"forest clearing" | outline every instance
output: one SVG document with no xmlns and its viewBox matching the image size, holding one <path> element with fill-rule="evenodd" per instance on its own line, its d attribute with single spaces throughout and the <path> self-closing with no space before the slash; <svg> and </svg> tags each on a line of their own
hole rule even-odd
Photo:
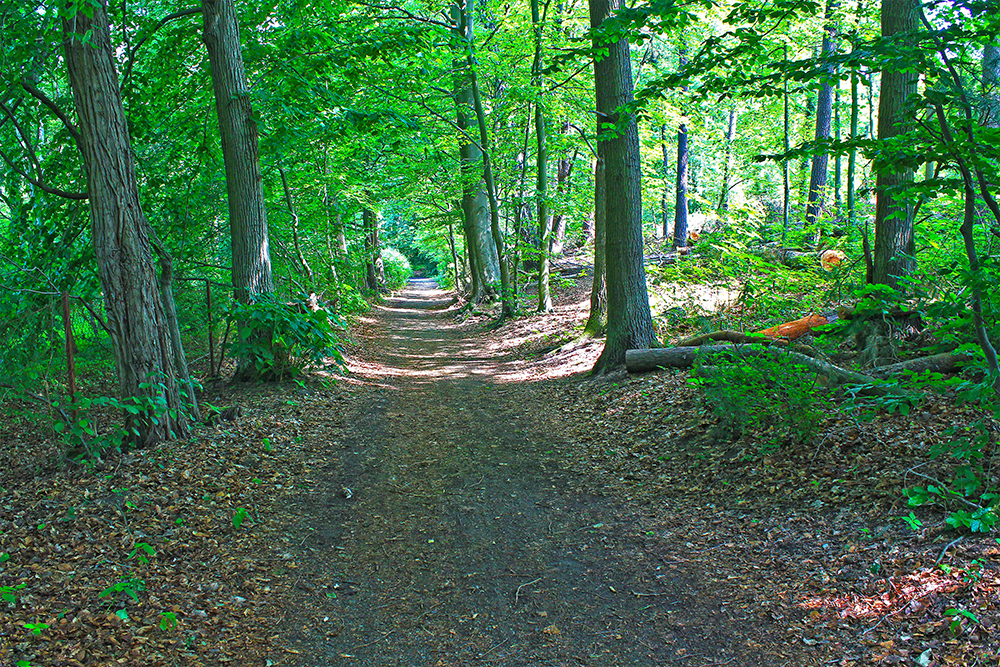
<svg viewBox="0 0 1000 667">
<path fill-rule="evenodd" d="M 1000 665 L 1000 473 L 995 463 L 1000 432 L 1000 292 L 996 270 L 1000 244 L 1000 15 L 994 2 L 927 0 L 645 0 L 498 0 L 196 1 L 0 0 L 0 663 L 17 667 L 116 665 L 684 665 Z"/>
</svg>

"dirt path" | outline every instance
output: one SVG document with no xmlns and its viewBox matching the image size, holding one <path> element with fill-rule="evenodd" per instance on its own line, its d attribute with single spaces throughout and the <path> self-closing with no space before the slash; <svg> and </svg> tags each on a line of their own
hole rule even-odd
<svg viewBox="0 0 1000 667">
<path fill-rule="evenodd" d="M 456 323 L 445 295 L 428 282 L 417 282 L 374 314 L 377 338 L 367 341 L 368 359 L 353 361 L 353 374 L 365 378 L 341 438 L 330 445 L 326 479 L 302 496 L 296 512 L 302 517 L 299 542 L 288 556 L 301 563 L 297 575 L 303 601 L 282 623 L 285 640 L 302 665 L 416 666 L 497 665 L 660 665 L 769 664 L 744 654 L 746 632 L 733 633 L 732 620 L 698 581 L 698 570 L 640 541 L 637 518 L 613 501 L 580 493 L 571 473 L 561 464 L 574 450 L 552 435 L 545 408 L 529 383 L 499 383 L 505 361 L 484 353 L 480 341 Z"/>
</svg>

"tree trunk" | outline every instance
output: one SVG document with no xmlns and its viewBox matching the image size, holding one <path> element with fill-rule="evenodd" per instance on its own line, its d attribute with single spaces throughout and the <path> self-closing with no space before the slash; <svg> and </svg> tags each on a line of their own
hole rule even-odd
<svg viewBox="0 0 1000 667">
<path fill-rule="evenodd" d="M 888 63 L 882 70 L 879 99 L 878 140 L 883 147 L 879 152 L 877 161 L 875 235 L 872 283 L 894 286 L 899 278 L 910 274 L 916 266 L 912 256 L 914 251 L 912 206 L 898 190 L 913 182 L 914 174 L 912 169 L 897 169 L 893 163 L 893 156 L 884 148 L 885 142 L 907 132 L 910 126 L 904 108 L 906 96 L 916 92 L 917 76 L 906 68 L 896 68 Z M 882 0 L 881 28 L 883 37 L 890 37 L 915 30 L 917 26 L 917 0 Z"/>
<path fill-rule="evenodd" d="M 782 161 L 783 191 L 782 220 L 782 230 L 781 245 L 785 246 L 789 229 L 790 213 L 790 167 L 787 155 L 790 149 L 790 121 L 789 94 L 787 72 L 783 76 L 783 152 L 785 156 Z M 786 68 L 788 63 L 788 49 L 786 44 L 783 50 L 783 61 Z"/>
<path fill-rule="evenodd" d="M 688 246 L 688 200 L 687 196 L 688 188 L 688 142 L 687 127 L 685 123 L 681 122 L 678 129 L 677 138 L 677 156 L 673 244 L 675 248 Z M 679 58 L 679 65 L 682 70 L 686 63 L 685 50 L 681 48 Z"/>
<path fill-rule="evenodd" d="M 542 39 L 543 29 L 539 9 L 539 0 L 531 0 L 532 21 L 534 33 L 534 54 L 532 68 L 532 84 L 536 91 L 537 98 L 535 102 L 534 120 L 536 139 L 536 192 L 537 222 L 540 234 L 539 243 L 538 302 L 537 311 L 544 313 L 553 311 L 550 290 L 550 233 L 547 186 L 547 141 L 542 88 Z"/>
<path fill-rule="evenodd" d="M 641 200 L 641 166 L 638 134 L 635 116 L 620 119 L 618 110 L 634 101 L 628 40 L 624 38 L 610 44 L 602 43 L 599 36 L 594 36 L 595 48 L 604 53 L 595 57 L 595 90 L 598 121 L 604 125 L 622 125 L 614 135 L 601 142 L 604 146 L 606 193 L 606 263 L 608 314 L 607 335 L 605 346 L 593 369 L 599 374 L 623 366 L 627 349 L 648 347 L 657 341 L 650 311 L 643 258 Z M 595 32 L 611 12 L 621 7 L 621 0 L 589 0 L 591 27 Z"/>
<path fill-rule="evenodd" d="M 251 95 L 247 81 L 233 0 L 202 0 L 203 38 L 208 53 L 225 166 L 232 246 L 234 298 L 242 303 L 248 303 L 255 295 L 274 292 L 265 207 L 259 158 L 258 131 L 251 104 Z"/>
<path fill-rule="evenodd" d="M 667 137 L 667 125 L 663 123 L 660 127 L 660 139 L 662 155 L 663 185 L 663 190 L 661 198 L 661 216 L 662 238 L 666 239 L 671 237 L 670 202 L 669 193 L 670 189 L 668 184 L 670 180 L 669 150 L 666 139 Z"/>
<path fill-rule="evenodd" d="M 455 60 L 455 95 L 457 110 L 457 125 L 463 133 L 460 139 L 460 160 L 463 186 L 462 193 L 463 225 L 469 248 L 470 268 L 475 274 L 470 302 L 475 303 L 499 282 L 499 261 L 491 230 L 490 206 L 482 164 L 483 157 L 481 147 L 470 138 L 476 133 L 472 77 L 465 51 L 473 36 L 473 18 L 467 14 L 463 0 L 452 3 L 452 13 L 454 29 L 454 48 L 461 51 L 461 56 Z"/>
<path fill-rule="evenodd" d="M 674 216 L 673 244 L 674 248 L 687 246 L 688 224 L 688 203 L 687 199 L 688 181 L 688 138 L 686 124 L 680 123 L 677 136 L 676 192 Z"/>
<path fill-rule="evenodd" d="M 607 323 L 606 259 L 606 182 L 602 143 L 598 141 L 598 155 L 595 165 L 594 228 L 594 265 L 589 317 L 583 332 L 596 337 L 605 334 Z"/>
<path fill-rule="evenodd" d="M 152 230 L 141 209 L 131 146 L 112 51 L 106 7 L 98 4 L 63 20 L 66 65 L 79 120 L 80 144 L 87 179 L 93 241 L 115 354 L 121 398 L 141 408 L 139 414 L 126 413 L 126 429 L 135 444 L 142 446 L 188 434 L 188 426 L 185 419 L 168 324 L 156 278 L 151 247 Z M 90 35 L 85 43 L 80 37 Z"/>
<path fill-rule="evenodd" d="M 848 225 L 852 235 L 857 224 L 856 215 L 856 172 L 857 150 L 853 145 L 848 156 L 846 201 Z M 851 74 L 851 106 L 850 129 L 850 138 L 852 142 L 858 138 L 859 118 L 858 74 Z"/>
<path fill-rule="evenodd" d="M 550 249 L 552 256 L 561 255 L 564 250 L 565 239 L 567 224 L 567 217 L 564 211 L 575 156 L 570 156 L 568 151 L 557 162 L 557 188 L 559 207 L 560 212 L 553 216 Z M 571 127 L 569 121 L 564 121 L 561 130 L 564 135 L 571 133 Z"/>
<path fill-rule="evenodd" d="M 827 150 L 813 156 L 805 220 L 807 225 L 814 225 L 824 205 L 824 191 L 826 187 L 829 156 Z M 815 139 L 818 142 L 829 140 L 831 135 L 833 88 L 828 79 L 817 93 L 816 106 Z M 832 25 L 832 15 L 838 5 L 837 0 L 827 0 L 826 15 L 827 24 L 824 29 L 820 57 L 825 59 L 833 55 L 834 48 L 833 39 L 836 27 Z M 833 72 L 829 65 L 824 65 L 823 69 L 826 76 L 831 77 Z"/>
<path fill-rule="evenodd" d="M 473 107 L 478 127 L 483 165 L 483 179 L 485 183 L 489 207 L 489 227 L 495 249 L 500 278 L 501 316 L 500 321 L 516 315 L 516 305 L 513 300 L 509 272 L 504 250 L 504 242 L 500 226 L 497 190 L 492 164 L 492 155 L 489 148 L 488 133 L 484 109 L 482 104 L 473 48 L 471 23 L 469 29 L 462 32 L 470 37 L 466 45 L 466 64 L 468 68 L 473 99 Z M 460 14 L 466 21 L 471 21 L 471 15 L 467 10 Z"/>
<path fill-rule="evenodd" d="M 981 126 L 991 128 L 1000 128 L 1000 42 L 995 41 L 986 45 L 983 50 L 982 63 L 982 85 Z M 994 11 L 998 7 L 995 0 L 990 4 Z"/>
<path fill-rule="evenodd" d="M 733 165 L 733 145 L 736 135 L 737 111 L 734 103 L 729 110 L 728 119 L 728 125 L 725 140 L 725 152 L 723 166 L 723 172 L 721 186 L 721 192 L 717 209 L 719 213 L 728 213 Z"/>
<path fill-rule="evenodd" d="M 381 253 L 378 224 L 377 217 L 373 211 L 366 207 L 363 211 L 363 222 L 365 237 L 366 254 L 365 261 L 366 288 L 374 292 L 386 292 L 384 266 Z"/>
<path fill-rule="evenodd" d="M 279 173 L 282 183 L 284 196 L 287 208 L 292 222 L 292 227 L 293 247 L 298 261 L 307 279 L 308 288 L 311 292 L 315 292 L 316 288 L 315 280 L 313 271 L 302 251 L 301 242 L 299 231 L 299 218 L 293 203 L 286 173 L 283 167 L 279 166 Z"/>
</svg>

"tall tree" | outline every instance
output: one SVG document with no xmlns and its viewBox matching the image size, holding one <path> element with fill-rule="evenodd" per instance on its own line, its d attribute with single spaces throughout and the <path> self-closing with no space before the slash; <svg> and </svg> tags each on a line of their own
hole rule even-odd
<svg viewBox="0 0 1000 667">
<path fill-rule="evenodd" d="M 106 5 L 102 2 L 63 19 L 65 59 L 79 122 L 79 144 L 87 176 L 93 242 L 115 356 L 121 396 L 143 410 L 126 412 L 128 432 L 136 443 L 142 446 L 188 434 L 188 427 L 185 420 L 169 327 L 157 281 L 151 244 L 156 239 L 140 205 L 132 149 L 113 56 Z"/>
<path fill-rule="evenodd" d="M 605 166 L 602 142 L 598 141 L 594 172 L 594 262 L 589 317 L 584 329 L 585 335 L 598 336 L 605 334 L 607 323 L 606 255 L 606 189 Z M 598 133 L 600 135 L 600 122 L 598 122 Z"/>
<path fill-rule="evenodd" d="M 875 237 L 871 283 L 895 285 L 898 279 L 909 274 L 914 268 L 912 257 L 914 249 L 912 207 L 902 190 L 915 179 L 912 167 L 901 168 L 893 164 L 893 142 L 909 130 L 910 124 L 906 110 L 906 98 L 917 91 L 917 76 L 897 59 L 885 64 L 882 69 L 879 99 L 878 128 L 878 141 L 883 147 L 877 159 Z M 899 40 L 901 36 L 916 30 L 918 23 L 918 4 L 916 0 L 883 0 L 881 11 L 881 33 L 883 37 Z"/>
<path fill-rule="evenodd" d="M 635 115 L 621 116 L 621 110 L 634 101 L 628 39 L 624 35 L 603 33 L 600 27 L 611 12 L 621 7 L 621 0 L 589 0 L 590 20 L 593 33 L 596 105 L 598 121 L 603 126 L 616 128 L 615 133 L 608 132 L 604 141 L 606 214 L 607 336 L 605 346 L 593 369 L 596 374 L 605 373 L 623 364 L 627 349 L 648 347 L 656 341 L 655 331 L 650 312 L 643 257 L 641 198 L 641 166 L 638 134 Z"/>
<path fill-rule="evenodd" d="M 682 120 L 678 127 L 677 138 L 677 150 L 673 244 L 674 248 L 687 246 L 688 226 L 688 165 L 689 157 L 687 123 Z M 681 47 L 679 54 L 679 65 L 682 70 L 687 62 L 685 49 Z"/>
<path fill-rule="evenodd" d="M 728 121 L 727 130 L 725 138 L 725 152 L 723 166 L 723 171 L 719 201 L 717 209 L 719 213 L 726 213 L 729 209 L 730 197 L 730 191 L 732 187 L 733 153 L 733 144 L 736 137 L 737 111 L 735 101 L 730 108 L 728 115 Z"/>
<path fill-rule="evenodd" d="M 837 0 L 827 0 L 826 13 L 826 23 L 819 56 L 823 61 L 823 81 L 816 99 L 815 140 L 818 144 L 831 138 L 833 94 L 832 84 L 833 68 L 826 63 L 826 59 L 832 55 L 834 50 L 833 39 L 836 29 L 833 23 L 833 15 L 838 5 Z M 826 187 L 829 158 L 829 153 L 825 148 L 813 155 L 805 220 L 807 225 L 814 225 L 824 205 L 824 191 Z"/>
<path fill-rule="evenodd" d="M 549 221 L 547 162 L 548 158 L 545 114 L 542 83 L 543 52 L 542 47 L 543 25 L 538 0 L 531 0 L 531 7 L 534 43 L 534 52 L 532 64 L 532 85 L 535 89 L 536 98 L 534 112 L 534 120 L 536 139 L 536 204 L 539 233 L 538 312 L 550 312 L 552 308 L 550 285 L 550 251 L 551 229 Z"/>
<path fill-rule="evenodd" d="M 233 0 L 202 0 L 203 39 L 208 52 L 224 159 L 232 244 L 234 297 L 245 304 L 258 294 L 274 292 L 267 224 L 260 167 L 257 122 L 254 118 L 243 58 L 238 25 Z"/>
<path fill-rule="evenodd" d="M 460 166 L 462 174 L 462 199 L 463 225 L 468 245 L 472 288 L 470 302 L 475 303 L 500 280 L 499 259 L 492 236 L 490 203 L 484 176 L 482 146 L 471 137 L 479 132 L 474 109 L 473 71 L 469 66 L 469 46 L 472 42 L 474 31 L 473 19 L 464 0 L 457 0 L 451 4 L 453 44 L 456 51 L 454 90 L 457 117 L 456 122 L 460 132 Z"/>
</svg>

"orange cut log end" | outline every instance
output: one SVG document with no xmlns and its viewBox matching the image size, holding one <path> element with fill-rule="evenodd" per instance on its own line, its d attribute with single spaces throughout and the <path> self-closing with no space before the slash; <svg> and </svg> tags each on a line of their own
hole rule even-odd
<svg viewBox="0 0 1000 667">
<path fill-rule="evenodd" d="M 790 341 L 802 337 L 817 327 L 828 323 L 828 319 L 821 315 L 812 314 L 796 320 L 778 325 L 754 333 L 763 335 L 771 339 L 786 339 Z"/>
</svg>

